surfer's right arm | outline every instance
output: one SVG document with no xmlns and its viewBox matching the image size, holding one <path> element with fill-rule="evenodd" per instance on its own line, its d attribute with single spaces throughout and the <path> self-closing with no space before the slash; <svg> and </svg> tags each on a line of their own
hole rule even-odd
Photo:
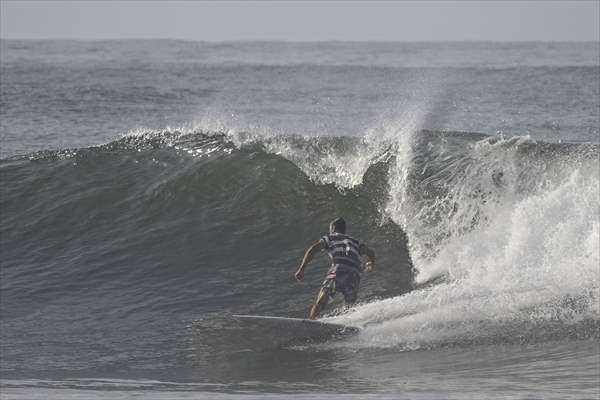
<svg viewBox="0 0 600 400">
<path fill-rule="evenodd" d="M 310 246 L 306 252 L 303 259 L 301 264 L 295 274 L 295 278 L 299 281 L 303 280 L 304 274 L 304 270 L 309 262 L 311 261 L 315 254 L 319 252 L 325 248 L 325 244 L 321 239 L 319 241 Z"/>
</svg>

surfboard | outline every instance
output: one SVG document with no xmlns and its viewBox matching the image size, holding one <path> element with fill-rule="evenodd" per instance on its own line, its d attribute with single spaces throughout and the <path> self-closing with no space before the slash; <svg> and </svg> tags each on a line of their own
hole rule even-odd
<svg viewBox="0 0 600 400">
<path fill-rule="evenodd" d="M 232 315 L 234 319 L 242 323 L 252 324 L 255 327 L 263 331 L 269 336 L 276 334 L 278 338 L 288 342 L 299 341 L 322 341 L 338 337 L 343 337 L 357 334 L 360 330 L 359 328 L 340 324 L 324 322 L 317 320 L 283 317 L 252 315 Z"/>
</svg>

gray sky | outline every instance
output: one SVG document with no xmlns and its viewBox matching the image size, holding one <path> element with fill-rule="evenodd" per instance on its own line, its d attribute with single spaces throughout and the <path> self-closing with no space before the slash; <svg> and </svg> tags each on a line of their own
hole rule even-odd
<svg viewBox="0 0 600 400">
<path fill-rule="evenodd" d="M 279 2 L 251 1 L 208 2 L 192 1 L 106 1 L 0 0 L 0 37 L 6 39 L 108 39 L 131 38 L 167 38 L 218 41 L 223 40 L 390 40 L 409 41 L 432 40 L 482 40 L 517 41 L 521 40 L 568 41 L 600 41 L 600 0 L 546 1 L 360 1 L 283 1 Z"/>
</svg>

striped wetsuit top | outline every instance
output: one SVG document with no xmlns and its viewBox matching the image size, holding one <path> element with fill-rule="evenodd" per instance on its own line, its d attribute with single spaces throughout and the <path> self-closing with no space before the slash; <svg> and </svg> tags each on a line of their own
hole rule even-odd
<svg viewBox="0 0 600 400">
<path fill-rule="evenodd" d="M 354 238 L 345 234 L 338 233 L 334 233 L 323 236 L 321 240 L 324 244 L 330 258 L 332 262 L 332 266 L 341 265 L 354 269 L 358 272 L 362 272 L 360 254 L 361 244 Z"/>
</svg>

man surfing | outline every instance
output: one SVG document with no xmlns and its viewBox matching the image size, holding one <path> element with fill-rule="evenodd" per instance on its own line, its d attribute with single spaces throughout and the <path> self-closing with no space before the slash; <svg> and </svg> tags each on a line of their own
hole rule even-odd
<svg viewBox="0 0 600 400">
<path fill-rule="evenodd" d="M 346 306 L 352 305 L 357 299 L 360 281 L 360 272 L 369 272 L 373 269 L 375 261 L 375 254 L 369 247 L 350 236 L 346 234 L 346 224 L 343 218 L 337 218 L 330 223 L 329 234 L 324 236 L 307 250 L 300 266 L 294 276 L 299 281 L 303 280 L 305 267 L 319 251 L 326 250 L 331 260 L 331 264 L 316 300 L 310 311 L 309 319 L 315 319 L 338 292 L 342 293 Z M 367 259 L 363 269 L 361 259 L 364 255 Z"/>
</svg>

